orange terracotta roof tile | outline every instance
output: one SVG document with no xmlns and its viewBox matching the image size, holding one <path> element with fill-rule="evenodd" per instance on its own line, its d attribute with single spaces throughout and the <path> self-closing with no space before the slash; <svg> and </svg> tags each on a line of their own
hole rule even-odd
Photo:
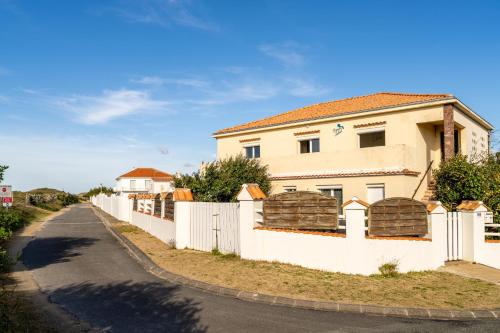
<svg viewBox="0 0 500 333">
<path fill-rule="evenodd" d="M 173 193 L 173 200 L 176 201 L 193 201 L 193 196 L 191 190 L 186 188 L 176 188 Z"/>
<path fill-rule="evenodd" d="M 412 176 L 417 177 L 421 172 L 405 169 L 400 170 L 387 170 L 373 171 L 351 172 L 346 172 L 324 173 L 316 173 L 296 175 L 271 175 L 270 180 L 287 180 L 306 179 L 329 178 L 357 177 L 366 176 L 390 176 L 397 175 Z"/>
<path fill-rule="evenodd" d="M 171 174 L 152 168 L 137 168 L 124 174 L 118 177 L 117 179 L 122 178 L 151 178 L 154 180 L 158 181 L 173 180 L 173 176 Z"/>
<path fill-rule="evenodd" d="M 342 204 L 342 207 L 345 207 L 350 204 L 354 202 L 361 204 L 363 206 L 368 208 L 370 205 L 370 204 L 360 199 L 351 200 L 353 199 L 349 200 Z"/>
<path fill-rule="evenodd" d="M 473 211 L 482 206 L 486 207 L 483 203 L 482 201 L 466 200 L 465 200 L 461 202 L 457 207 L 458 210 L 469 211 Z"/>
<path fill-rule="evenodd" d="M 421 94 L 383 92 L 362 96 L 315 104 L 262 119 L 223 129 L 216 132 L 215 135 L 273 126 L 284 124 L 317 119 L 353 113 L 407 105 L 416 104 L 453 98 L 452 94 Z"/>
<path fill-rule="evenodd" d="M 259 185 L 254 183 L 250 183 L 248 184 L 244 184 L 237 195 L 237 197 L 239 197 L 243 190 L 246 189 L 253 200 L 261 200 L 266 198 L 266 195 L 259 186 Z"/>
</svg>

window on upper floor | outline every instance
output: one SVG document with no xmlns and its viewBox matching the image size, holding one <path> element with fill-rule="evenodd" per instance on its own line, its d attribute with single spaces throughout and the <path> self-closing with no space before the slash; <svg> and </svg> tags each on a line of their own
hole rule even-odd
<svg viewBox="0 0 500 333">
<path fill-rule="evenodd" d="M 131 190 L 135 190 L 136 186 L 136 180 L 130 180 L 130 188 Z"/>
<path fill-rule="evenodd" d="M 297 190 L 296 186 L 290 185 L 285 185 L 287 186 L 283 186 L 284 193 L 285 192 L 296 192 Z"/>
<path fill-rule="evenodd" d="M 320 145 L 319 138 L 313 138 L 315 139 L 300 140 L 299 143 L 299 148 L 300 154 L 311 153 L 319 152 L 320 150 Z"/>
<path fill-rule="evenodd" d="M 385 130 L 377 130 L 375 131 L 366 132 L 362 133 L 358 133 L 359 137 L 359 147 L 361 148 L 372 147 L 381 146 L 385 146 Z"/>
<path fill-rule="evenodd" d="M 248 158 L 260 158 L 260 145 L 255 145 L 257 146 L 251 146 L 245 147 L 245 156 Z"/>
<path fill-rule="evenodd" d="M 147 190 L 151 190 L 152 188 L 152 180 L 145 180 L 145 187 Z"/>
</svg>

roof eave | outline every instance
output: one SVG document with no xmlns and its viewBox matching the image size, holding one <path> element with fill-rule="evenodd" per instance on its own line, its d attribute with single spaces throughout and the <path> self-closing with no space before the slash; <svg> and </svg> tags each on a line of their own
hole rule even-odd
<svg viewBox="0 0 500 333">
<path fill-rule="evenodd" d="M 491 131 L 494 130 L 494 126 L 475 112 L 465 104 L 455 97 L 454 99 L 455 101 L 454 102 L 460 106 L 463 111 L 478 122 L 487 129 Z"/>
<path fill-rule="evenodd" d="M 433 100 L 429 102 L 424 102 L 408 103 L 394 106 L 363 110 L 348 112 L 337 115 L 331 115 L 302 120 L 292 121 L 276 124 L 253 127 L 247 129 L 237 130 L 220 133 L 217 132 L 213 133 L 212 137 L 217 139 L 217 138 L 244 133 L 250 133 L 264 130 L 270 128 L 288 127 L 292 125 L 308 124 L 312 123 L 323 122 L 329 119 L 344 118 L 349 118 L 350 116 L 362 113 L 376 113 L 391 112 L 410 109 L 416 106 L 422 107 L 427 106 L 443 105 L 444 104 L 457 102 L 464 106 L 469 111 L 491 127 L 491 124 L 490 124 L 476 114 L 453 96 L 452 96 L 441 99 Z"/>
</svg>

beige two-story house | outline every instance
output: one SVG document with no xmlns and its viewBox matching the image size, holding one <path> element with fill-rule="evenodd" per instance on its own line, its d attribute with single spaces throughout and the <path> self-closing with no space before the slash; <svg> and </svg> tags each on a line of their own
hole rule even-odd
<svg viewBox="0 0 500 333">
<path fill-rule="evenodd" d="M 249 158 L 259 158 L 263 164 L 267 164 L 272 178 L 273 193 L 301 190 L 318 191 L 334 196 L 344 202 L 354 196 L 371 203 L 383 198 L 399 196 L 422 199 L 432 178 L 431 170 L 439 166 L 440 161 L 459 153 L 470 155 L 488 153 L 490 133 L 493 129 L 492 125 L 451 94 L 376 93 L 369 95 L 316 104 L 218 131 L 214 135 L 217 141 L 217 159 L 242 153 Z"/>
</svg>

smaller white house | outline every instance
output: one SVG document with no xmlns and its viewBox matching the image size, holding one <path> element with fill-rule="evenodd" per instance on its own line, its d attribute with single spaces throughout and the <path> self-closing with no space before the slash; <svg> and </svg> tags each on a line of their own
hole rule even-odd
<svg viewBox="0 0 500 333">
<path fill-rule="evenodd" d="M 154 193 L 169 192 L 173 191 L 174 187 L 173 181 L 174 177 L 170 174 L 153 168 L 137 168 L 116 178 L 117 183 L 114 189 L 117 195 L 125 194 L 126 195 L 136 193 Z"/>
</svg>

